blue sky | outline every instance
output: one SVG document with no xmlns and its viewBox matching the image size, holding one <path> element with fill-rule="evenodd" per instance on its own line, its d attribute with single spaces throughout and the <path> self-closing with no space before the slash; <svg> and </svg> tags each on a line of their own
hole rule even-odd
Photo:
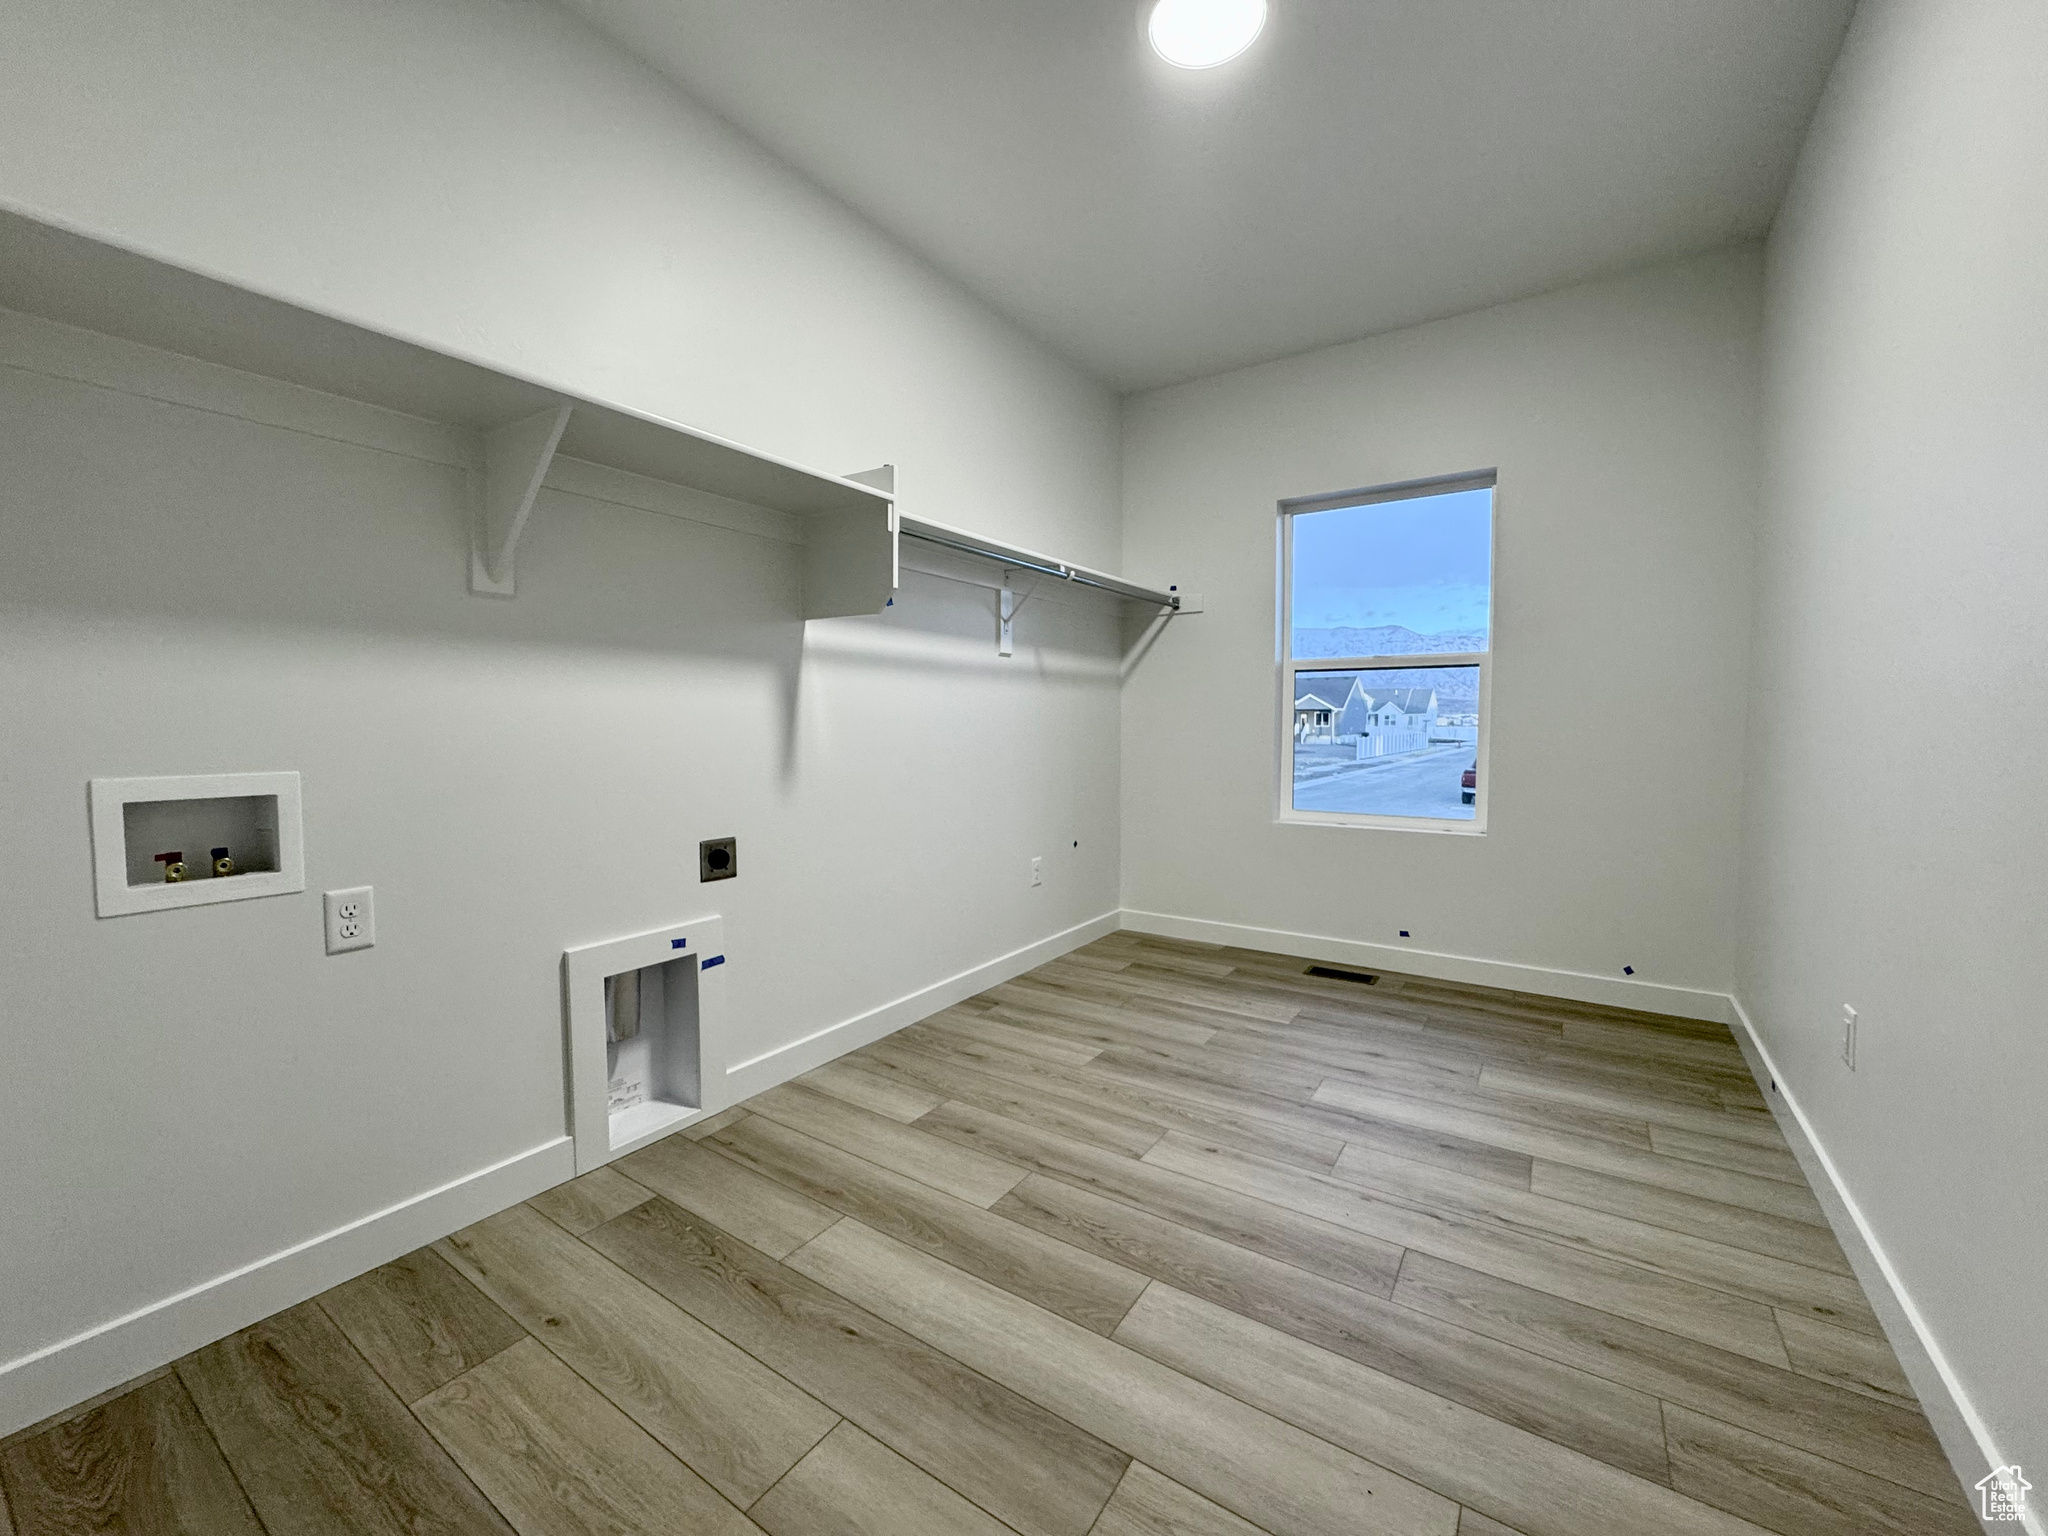
<svg viewBox="0 0 2048 1536">
<path fill-rule="evenodd" d="M 1293 611 L 1295 628 L 1367 627 L 1398 624 L 1424 634 L 1451 631 L 1485 631 L 1489 620 L 1491 489 L 1481 489 L 1304 514 L 1294 517 Z"/>
</svg>

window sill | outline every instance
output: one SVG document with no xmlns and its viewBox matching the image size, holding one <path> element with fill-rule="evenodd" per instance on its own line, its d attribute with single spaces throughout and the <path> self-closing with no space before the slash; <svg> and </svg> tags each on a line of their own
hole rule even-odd
<svg viewBox="0 0 2048 1536">
<path fill-rule="evenodd" d="M 1428 833 L 1458 836 L 1483 836 L 1487 833 L 1484 821 L 1479 819 L 1472 821 L 1411 817 L 1381 816 L 1284 810 L 1276 813 L 1275 824 L 1330 827 L 1358 830 L 1381 830 Z"/>
</svg>

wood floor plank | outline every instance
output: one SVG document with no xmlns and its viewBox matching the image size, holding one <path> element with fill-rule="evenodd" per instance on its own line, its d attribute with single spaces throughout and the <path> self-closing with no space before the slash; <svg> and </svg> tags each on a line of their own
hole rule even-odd
<svg viewBox="0 0 2048 1536">
<path fill-rule="evenodd" d="M 0 1452 L 0 1484 L 10 1491 L 19 1536 L 263 1536 L 263 1529 L 179 1379 L 168 1374 Z M 10 1523 L 10 1493 L 0 1492 L 0 1536 L 17 1529 Z"/>
<path fill-rule="evenodd" d="M 1337 1178 L 1434 1211 L 1544 1237 L 1778 1308 L 1800 1310 L 1831 1321 L 1876 1331 L 1878 1323 L 1854 1276 L 1822 1270 L 1718 1242 L 1702 1236 L 1530 1191 L 1512 1190 L 1445 1170 L 1349 1148 L 1334 1172 Z"/>
<path fill-rule="evenodd" d="M 1033 1174 L 1002 1200 L 994 1211 L 1123 1262 L 1166 1284 L 1648 1479 L 1668 1482 L 1662 1420 L 1654 1397 L 1237 1247 L 1083 1189 Z"/>
<path fill-rule="evenodd" d="M 1355 1185 L 1170 1135 L 1148 1153 L 1143 1161 L 1405 1247 L 1640 1320 L 1777 1365 L 1788 1363 L 1769 1308 L 1765 1305 L 1538 1236 L 1392 1201 Z"/>
<path fill-rule="evenodd" d="M 1386 1065 L 1394 1069 L 1431 1068 L 1472 1082 L 1482 1080 L 1483 1067 L 1490 1061 L 1483 1049 L 1461 1042 L 1438 1041 L 1415 1029 L 1354 1014 L 1339 1020 L 1298 1015 L 1284 1024 L 1270 1024 L 1257 1021 L 1234 1021 L 1218 1031 L 1216 1043 L 1223 1046 L 1251 1040 L 1292 1045 L 1319 1052 L 1334 1052 L 1362 1073 Z"/>
<path fill-rule="evenodd" d="M 1225 1053 L 1210 1053 L 1198 1047 L 1178 1047 L 1174 1053 L 1120 1047 L 1104 1050 L 1088 1065 L 1099 1073 L 1115 1065 L 1164 1086 L 1184 1084 L 1213 1089 L 1254 1091 L 1289 1102 L 1306 1102 L 1333 1070 L 1314 1065 L 1294 1069 L 1253 1063 L 1250 1059 Z"/>
<path fill-rule="evenodd" d="M 1163 1364 L 1361 1455 L 1368 1455 L 1424 1486 L 1538 1536 L 1757 1536 L 1754 1526 L 1655 1482 L 1645 1480 L 1163 1285 L 1149 1289 L 1114 1336 Z"/>
<path fill-rule="evenodd" d="M 1917 1410 L 1919 1402 L 1887 1339 L 1866 1332 L 1843 1329 L 1797 1312 L 1780 1312 L 1779 1323 L 1794 1370 L 1859 1393 Z"/>
<path fill-rule="evenodd" d="M 1666 1407 L 1666 1420 L 1676 1486 L 1785 1536 L 1978 1536 L 1980 1527 L 1966 1505 L 1916 1494 L 1773 1440 L 1678 1407 Z"/>
<path fill-rule="evenodd" d="M 1458 1536 L 1526 1536 L 1521 1533 L 1470 1508 L 1461 1510 Z"/>
<path fill-rule="evenodd" d="M 316 1301 L 403 1401 L 410 1403 L 527 1336 L 523 1329 L 430 1249 L 420 1249 L 316 1297 Z"/>
<path fill-rule="evenodd" d="M 1300 1101 L 1183 1074 L 1168 1080 L 1119 1053 L 1107 1053 L 1074 1074 L 1081 1084 L 1109 1094 L 1156 1117 L 1161 1125 L 1200 1136 L 1215 1137 L 1264 1156 L 1312 1167 L 1331 1168 L 1344 1145 L 1357 1144 L 1437 1164 L 1526 1189 L 1531 1160 L 1528 1155 L 1447 1133 L 1433 1126 L 1405 1124 L 1330 1105 Z"/>
<path fill-rule="evenodd" d="M 746 1117 L 747 1111 L 743 1104 L 733 1106 L 682 1128 L 679 1134 L 689 1139 L 700 1139 Z"/>
<path fill-rule="evenodd" d="M 944 1033 L 991 1044 L 1022 1054 L 1077 1065 L 1092 1059 L 1098 1048 L 1074 1044 L 1058 1037 L 996 1021 L 987 1014 L 965 1015 L 948 1011 L 935 1015 L 911 1028 L 920 1033 Z"/>
<path fill-rule="evenodd" d="M 590 1234 L 587 1240 L 627 1270 L 930 1474 L 1027 1536 L 1079 1536 L 1087 1531 L 1124 1470 L 1126 1458 L 1106 1444 L 864 1309 L 677 1207 L 659 1200 L 640 1207 Z"/>
<path fill-rule="evenodd" d="M 1652 1127 L 1652 1144 L 1660 1154 L 1803 1186 L 1806 1178 L 1789 1148 L 1758 1145 L 1754 1141 L 1660 1125 Z"/>
<path fill-rule="evenodd" d="M 1026 1124 L 1128 1156 L 1137 1157 L 1165 1133 L 1165 1126 L 1040 1087 L 1026 1087 L 955 1059 L 947 1059 L 919 1051 L 890 1048 L 885 1041 L 865 1048 L 859 1058 L 874 1072 L 888 1074 L 939 1093 L 943 1099 L 958 1100 Z"/>
<path fill-rule="evenodd" d="M 1294 1023 L 1282 1026 L 1240 1027 L 1220 1031 L 1202 1048 L 1210 1059 L 1237 1057 L 1256 1062 L 1269 1062 L 1307 1072 L 1336 1072 L 1354 1076 L 1394 1090 L 1426 1094 L 1437 1092 L 1454 1094 L 1479 1088 L 1479 1057 L 1460 1053 L 1452 1060 L 1417 1060 L 1415 1052 L 1386 1048 L 1363 1038 L 1338 1043 L 1325 1037 L 1304 1038 Z"/>
<path fill-rule="evenodd" d="M 1248 1520 L 1256 1517 L 1278 1536 L 1357 1536 L 1372 1532 L 1449 1536 L 1455 1527 L 1456 1505 L 1407 1480 L 1175 1371 L 849 1220 L 797 1251 L 790 1260 L 823 1285 L 868 1307 Z"/>
<path fill-rule="evenodd" d="M 1064 963 L 1098 972 L 1120 970 L 1130 963 L 1128 957 L 1097 949 L 1094 944 L 1075 951 L 1063 957 Z"/>
<path fill-rule="evenodd" d="M 1569 1044 L 1584 1044 L 1598 1050 L 1603 1048 L 1641 1058 L 1697 1063 L 1743 1071 L 1743 1059 L 1731 1036 L 1724 1031 L 1720 1040 L 1657 1034 L 1627 1025 L 1600 1021 L 1570 1019 L 1563 1024 L 1564 1040 Z"/>
<path fill-rule="evenodd" d="M 707 1142 L 765 1176 L 773 1178 L 824 1204 L 1103 1334 L 1110 1333 L 1145 1286 L 1144 1277 L 1117 1263 L 891 1172 L 758 1115 Z"/>
<path fill-rule="evenodd" d="M 1267 1536 L 1258 1527 L 1138 1461 L 1133 1461 L 1090 1536 Z"/>
<path fill-rule="evenodd" d="M 177 1370 L 270 1536 L 506 1536 L 508 1525 L 317 1306 L 308 1301 L 187 1357 Z"/>
<path fill-rule="evenodd" d="M 1136 1007 L 1105 1001 L 1103 991 L 1083 996 L 1047 993 L 1031 987 L 1028 977 L 1022 985 L 1013 982 L 992 992 L 996 1002 L 987 1017 L 1027 1030 L 1046 1033 L 1084 1046 L 1123 1042 L 1202 1044 L 1217 1033 L 1218 1021 L 1192 1022 L 1177 1015 L 1180 1011 L 1160 1009 L 1142 1002 Z"/>
<path fill-rule="evenodd" d="M 529 1339 L 445 1385 L 416 1405 L 416 1415 L 522 1536 L 568 1536 L 573 1533 L 684 1531 L 700 1536 L 759 1536 L 759 1528 L 536 1341 Z"/>
<path fill-rule="evenodd" d="M 606 1165 L 533 1197 L 528 1204 L 572 1234 L 582 1234 L 651 1197 L 653 1192 L 630 1178 L 613 1165 Z"/>
<path fill-rule="evenodd" d="M 1216 1137 L 1265 1156 L 1310 1167 L 1331 1168 L 1345 1143 L 1339 1127 L 1304 1104 L 1257 1092 L 1234 1092 L 1196 1074 L 1158 1072 L 1117 1053 L 1106 1053 L 1085 1068 L 1042 1073 L 1039 1080 L 1061 1083 L 1071 1091 L 1146 1117 L 1162 1127 Z M 1345 1119 L 1341 1131 L 1355 1131 L 1357 1122 Z"/>
<path fill-rule="evenodd" d="M 20 1428 L 0 1437 L 0 1451 L 17 1442 L 34 1438 L 44 1432 L 94 1409 L 174 1371 L 174 1363 L 158 1367 Z"/>
<path fill-rule="evenodd" d="M 942 1102 L 946 1095 L 913 1088 L 891 1078 L 864 1070 L 856 1058 L 841 1058 L 802 1075 L 798 1081 L 810 1088 L 904 1123 L 913 1121 Z"/>
<path fill-rule="evenodd" d="M 1283 1023 L 1299 1010 L 1298 1000 L 1258 995 L 1256 984 L 1230 983 L 1229 978 L 1201 979 L 1184 976 L 1145 975 L 1129 967 L 1112 977 L 1067 978 L 1055 981 L 1030 973 L 1007 984 L 1010 988 L 1035 992 L 1051 1004 L 1064 1007 L 1076 1003 L 1143 1008 L 1150 1004 L 1163 1005 L 1163 1009 L 1190 1007 L 1209 1009 L 1221 1014 Z"/>
<path fill-rule="evenodd" d="M 514 1207 L 452 1236 L 442 1246 L 453 1262 L 549 1350 L 737 1506 L 748 1506 L 828 1433 L 839 1416 L 746 1352 L 526 1207 Z"/>
<path fill-rule="evenodd" d="M 1847 1277 L 1854 1274 L 1831 1231 L 1805 1223 L 1545 1160 L 1533 1161 L 1529 1187 L 1532 1193 L 1587 1206 L 1628 1218 Z"/>
<path fill-rule="evenodd" d="M 1028 1090 L 1037 1097 L 1078 1104 L 1149 1125 L 1158 1132 L 1173 1127 L 1209 1133 L 1278 1159 L 1327 1168 L 1333 1165 L 1344 1141 L 1309 1115 L 1292 1122 L 1266 1113 L 1264 1102 L 1256 1115 L 1193 1082 L 1169 1083 L 1140 1069 L 1113 1066 L 1104 1072 L 1093 1063 L 1081 1068 L 1030 1059 L 993 1049 L 899 1036 L 870 1048 L 906 1065 L 905 1049 L 922 1058 L 936 1058 L 1002 1079 L 1015 1090 Z"/>
<path fill-rule="evenodd" d="M 1430 1126 L 1539 1157 L 1825 1226 L 1819 1202 L 1802 1186 L 1632 1148 L 1604 1140 L 1548 1130 L 1517 1121 L 1495 1119 L 1478 1112 L 1377 1091 L 1353 1083 L 1330 1080 L 1316 1090 L 1314 1101 L 1408 1123 Z"/>
<path fill-rule="evenodd" d="M 1955 1485 L 1954 1475 L 1929 1426 L 1919 1411 L 1872 1399 L 1630 1320 L 1413 1252 L 1406 1259 L 1394 1298 L 1402 1304 L 1636 1388 L 1665 1400 L 1755 1431 L 1922 1492 L 1942 1496 Z"/>
<path fill-rule="evenodd" d="M 907 1177 L 984 1208 L 994 1203 L 1023 1176 L 1025 1169 L 1000 1159 L 944 1143 L 916 1125 L 907 1126 L 801 1087 L 785 1084 L 749 1100 L 752 1111 Z"/>
<path fill-rule="evenodd" d="M 1148 968 L 1163 968 L 1184 974 L 1215 978 L 1232 974 L 1236 968 L 1222 952 L 1197 951 L 1186 948 L 1168 948 L 1164 946 L 1139 946 L 1137 952 L 1142 958 L 1142 964 Z"/>
<path fill-rule="evenodd" d="M 1038 1172 L 1079 1185 L 1193 1229 L 1373 1294 L 1388 1295 L 1401 1262 L 1401 1248 L 1383 1240 L 1141 1161 L 1117 1156 L 951 1101 L 918 1123 L 963 1145 L 989 1148 Z"/>
<path fill-rule="evenodd" d="M 1007 1527 L 851 1423 L 844 1421 L 749 1511 L 756 1522 L 772 1536 L 1011 1536 Z"/>
<path fill-rule="evenodd" d="M 1538 1096 L 1526 1095 L 1477 1082 L 1440 1075 L 1426 1080 L 1386 1077 L 1371 1071 L 1332 1069 L 1330 1080 L 1427 1100 L 1501 1120 L 1517 1122 L 1564 1134 L 1611 1142 L 1645 1152 L 1652 1149 L 1651 1126 L 1645 1119 Z"/>
<path fill-rule="evenodd" d="M 1560 1068 L 1546 1069 L 1488 1061 L 1481 1070 L 1481 1085 L 1534 1098 L 1547 1098 L 1617 1115 L 1775 1149 L 1785 1145 L 1774 1121 L 1733 1112 L 1715 1105 L 1675 1101 L 1665 1094 L 1647 1092 L 1603 1082 L 1589 1075 Z"/>
<path fill-rule="evenodd" d="M 670 1136 L 627 1156 L 620 1164 L 627 1174 L 673 1203 L 694 1212 L 770 1256 L 779 1258 L 839 1219 L 838 1213 L 738 1166 L 693 1141 Z"/>
<path fill-rule="evenodd" d="M 1121 1023 L 1133 1030 L 1160 1039 L 1198 1043 L 1210 1037 L 1226 1020 L 1237 1016 L 1135 995 L 1108 984 L 1112 979 L 1101 975 L 1084 981 L 1074 978 L 1055 983 L 1035 971 L 1003 983 L 986 994 L 994 1008 L 1035 1019 L 1068 1019 L 1090 1023 Z"/>
</svg>

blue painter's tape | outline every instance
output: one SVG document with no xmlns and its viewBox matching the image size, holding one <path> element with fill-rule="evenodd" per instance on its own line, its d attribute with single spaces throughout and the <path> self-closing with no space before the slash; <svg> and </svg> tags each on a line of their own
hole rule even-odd
<svg viewBox="0 0 2048 1536">
<path fill-rule="evenodd" d="M 686 947 L 687 943 L 687 938 L 678 938 L 671 941 L 671 945 L 672 949 L 681 949 Z"/>
<path fill-rule="evenodd" d="M 700 961 L 700 970 L 711 968 L 725 963 L 725 957 L 720 955 L 705 958 Z"/>
</svg>

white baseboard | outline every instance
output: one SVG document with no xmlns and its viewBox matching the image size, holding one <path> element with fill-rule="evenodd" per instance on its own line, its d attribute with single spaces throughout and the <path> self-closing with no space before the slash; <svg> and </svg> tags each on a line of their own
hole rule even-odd
<svg viewBox="0 0 2048 1536">
<path fill-rule="evenodd" d="M 565 1135 L 210 1280 L 0 1366 L 0 1437 L 32 1425 L 412 1250 L 560 1183 L 574 1174 L 573 1145 Z"/>
<path fill-rule="evenodd" d="M 2007 1464 L 1868 1221 L 1738 998 L 1728 997 L 1736 1040 L 1788 1143 L 1800 1163 L 1895 1352 L 1967 1496 L 1973 1497 L 1973 1484 L 1991 1470 Z M 2028 1536 L 2048 1536 L 2039 1504 L 2030 1503 L 2020 1527 Z M 2013 1525 L 2006 1521 L 1994 1529 L 2011 1532 Z"/>
<path fill-rule="evenodd" d="M 1578 1001 L 1732 1024 L 1731 1001 L 1727 993 L 1411 948 L 1127 909 L 1122 914 L 1124 928 L 1188 941 L 1221 944 L 1320 961 L 1360 966 Z"/>
<path fill-rule="evenodd" d="M 730 1067 L 727 1071 L 728 1102 L 736 1103 L 850 1052 L 1119 929 L 1121 913 L 1111 911 L 803 1038 Z"/>
</svg>

